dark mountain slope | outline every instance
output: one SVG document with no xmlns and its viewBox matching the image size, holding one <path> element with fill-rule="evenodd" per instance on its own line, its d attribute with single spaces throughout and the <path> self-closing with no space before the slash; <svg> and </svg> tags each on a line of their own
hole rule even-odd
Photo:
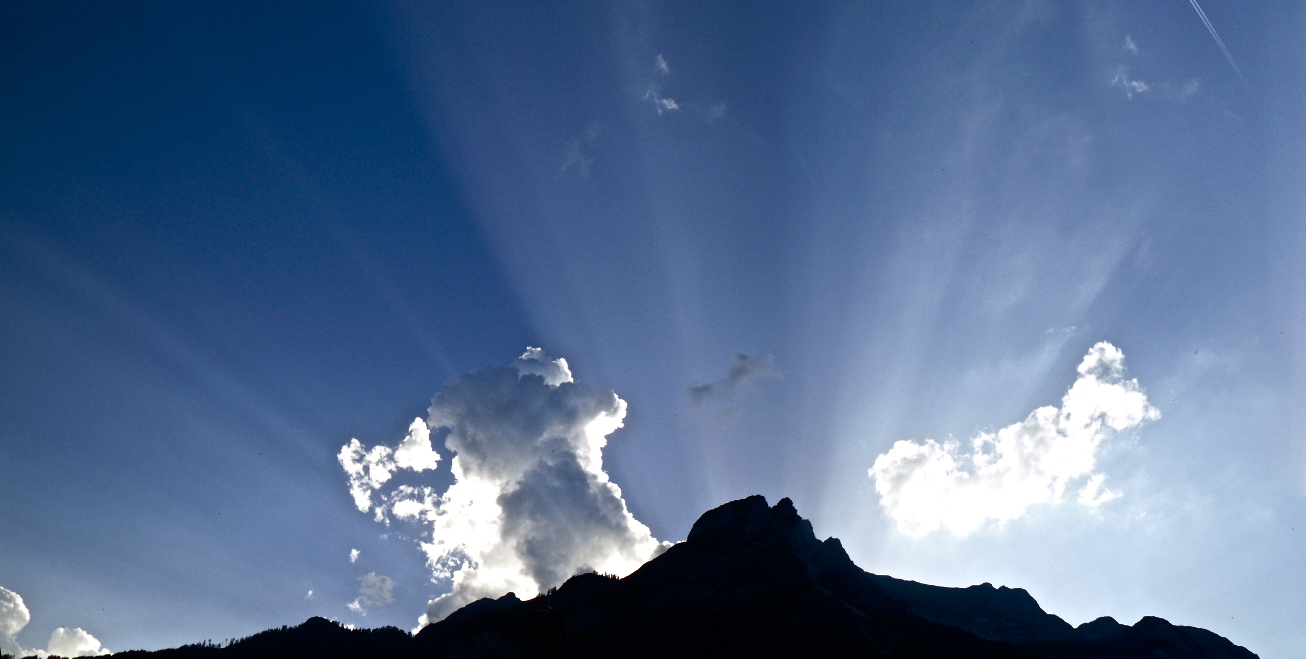
<svg viewBox="0 0 1306 659">
<path fill-rule="evenodd" d="M 478 613 L 452 617 L 423 629 L 414 644 L 441 657 L 480 656 L 487 649 L 576 656 L 837 656 L 852 653 L 910 657 L 951 656 L 997 657 L 1014 656 L 1010 648 L 910 614 L 903 603 L 888 597 L 850 562 L 837 541 L 816 542 L 809 523 L 799 517 L 787 499 L 771 509 L 761 497 L 753 497 L 709 511 L 695 525 L 688 538 L 622 580 L 587 574 L 572 578 L 554 593 L 522 603 L 506 597 Z"/>
<path fill-rule="evenodd" d="M 482 657 L 636 657 L 804 656 L 1100 658 L 1247 659 L 1256 655 L 1213 633 L 1148 617 L 1129 627 L 1105 617 L 1075 628 L 1042 610 L 1028 592 L 985 584 L 966 588 L 943 588 L 866 573 L 853 564 L 837 539 L 817 540 L 808 521 L 800 518 L 788 498 L 769 508 L 763 497 L 755 496 L 726 504 L 702 515 L 685 540 L 622 579 L 594 574 L 577 575 L 552 592 L 523 602 L 513 595 L 476 601 L 411 637 L 396 629 L 350 631 L 317 617 L 298 627 L 267 631 L 226 647 L 194 646 L 151 653 L 119 653 L 146 659 L 242 659 L 269 657 L 375 657 L 400 659 Z"/>
<path fill-rule="evenodd" d="M 756 496 L 726 504 L 702 515 L 685 540 L 622 580 L 587 574 L 575 577 L 554 592 L 523 603 L 512 597 L 483 601 L 422 630 L 413 641 L 424 653 L 452 657 L 549 654 L 560 656 L 711 656 L 732 655 L 779 656 L 1004 657 L 1096 657 L 1247 658 L 1255 655 L 1206 630 L 1172 626 L 1160 619 L 1146 618 L 1129 628 L 1106 618 L 1077 628 L 1043 611 L 1025 590 L 982 586 L 943 588 L 869 574 L 854 565 L 837 539 L 817 540 L 808 521 L 800 518 L 788 498 L 769 508 L 764 498 Z"/>
</svg>

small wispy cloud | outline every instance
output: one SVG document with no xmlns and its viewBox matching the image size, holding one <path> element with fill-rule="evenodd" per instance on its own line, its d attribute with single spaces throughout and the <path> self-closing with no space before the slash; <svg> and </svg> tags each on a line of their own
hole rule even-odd
<svg viewBox="0 0 1306 659">
<path fill-rule="evenodd" d="M 1032 505 L 1061 503 L 1067 490 L 1077 488 L 1077 503 L 1092 508 L 1119 497 L 1120 493 L 1105 487 L 1105 475 L 1096 472 L 1096 462 L 1102 443 L 1114 433 L 1128 431 L 1161 416 L 1158 410 L 1149 404 L 1136 379 L 1124 379 L 1124 354 L 1112 344 L 1102 341 L 1091 348 L 1078 367 L 1079 376 L 1061 400 L 1061 407 L 1047 406 L 1033 410 L 1025 420 L 992 432 L 981 432 L 972 439 L 968 451 L 957 442 L 900 440 L 878 457 L 867 474 L 874 480 L 882 509 L 903 533 L 917 538 L 941 529 L 963 537 L 991 522 L 1002 523 L 1021 518 Z"/>
<path fill-rule="evenodd" d="M 694 406 L 700 406 L 710 401 L 718 399 L 737 400 L 750 385 L 758 379 L 780 377 L 782 373 L 774 368 L 774 359 L 772 355 L 760 358 L 740 353 L 736 353 L 733 358 L 724 377 L 708 383 L 696 384 L 686 390 Z"/>
<path fill-rule="evenodd" d="M 1200 88 L 1200 82 L 1196 77 L 1184 82 L 1163 79 L 1149 82 L 1132 76 L 1134 65 L 1122 62 L 1115 70 L 1114 76 L 1110 79 L 1110 86 L 1122 89 L 1130 101 L 1138 94 L 1149 93 L 1159 100 L 1174 101 L 1185 103 L 1190 98 L 1197 94 Z M 1129 57 L 1139 57 L 1140 48 L 1132 36 L 1127 34 L 1122 49 Z"/>
<path fill-rule="evenodd" d="M 645 93 L 640 97 L 640 101 L 651 105 L 659 116 L 671 113 L 675 113 L 709 124 L 717 123 L 727 116 L 729 107 L 725 100 L 712 103 L 691 99 L 686 100 L 668 90 L 667 85 L 671 82 L 672 70 L 666 58 L 660 53 L 654 60 L 652 68 L 654 74 L 646 78 Z M 582 160 L 583 152 L 576 150 L 575 155 L 569 154 L 568 159 L 574 167 L 581 168 L 585 162 Z"/>
<path fill-rule="evenodd" d="M 675 99 L 662 95 L 662 87 L 659 81 L 654 80 L 649 84 L 645 94 L 641 100 L 652 104 L 659 115 L 681 109 L 680 105 Z M 671 71 L 670 67 L 663 55 L 658 54 L 654 63 L 654 69 L 658 77 L 665 77 L 670 75 Z"/>
<path fill-rule="evenodd" d="M 1120 66 L 1111 82 L 1112 86 L 1118 86 L 1123 88 L 1128 98 L 1132 100 L 1134 95 L 1143 93 L 1149 91 L 1150 87 L 1145 81 L 1129 78 L 1127 69 Z"/>
<path fill-rule="evenodd" d="M 358 597 L 347 605 L 350 610 L 365 616 L 372 610 L 393 601 L 393 591 L 394 581 L 389 577 L 371 572 L 361 577 Z"/>
<path fill-rule="evenodd" d="M 589 180 L 594 159 L 586 154 L 579 140 L 573 139 L 568 145 L 558 178 L 565 176 L 570 169 L 576 171 L 582 179 Z"/>
<path fill-rule="evenodd" d="M 657 91 L 649 88 L 642 100 L 653 104 L 659 115 L 661 115 L 665 112 L 669 112 L 679 110 L 680 106 L 673 98 L 660 96 Z"/>
<path fill-rule="evenodd" d="M 662 54 L 660 54 L 656 57 L 655 64 L 655 69 L 659 75 L 667 76 L 671 74 L 671 70 L 667 62 Z"/>
<path fill-rule="evenodd" d="M 590 126 L 579 136 L 569 141 L 563 155 L 562 163 L 556 179 L 561 179 L 570 172 L 575 172 L 581 179 L 586 180 L 590 178 L 592 167 L 595 161 L 594 157 L 590 153 L 591 147 L 597 140 L 602 131 L 602 127 L 597 124 Z"/>
<path fill-rule="evenodd" d="M 308 590 L 306 595 L 304 599 L 308 600 L 312 598 L 314 593 L 315 592 L 312 589 Z"/>
</svg>

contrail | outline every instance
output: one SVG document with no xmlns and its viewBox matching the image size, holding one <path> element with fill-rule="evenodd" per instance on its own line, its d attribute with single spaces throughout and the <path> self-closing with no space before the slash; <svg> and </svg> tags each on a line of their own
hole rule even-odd
<svg viewBox="0 0 1306 659">
<path fill-rule="evenodd" d="M 1190 0 L 1190 2 L 1209 32 L 1243 84 L 1250 87 L 1238 66 L 1229 51 L 1202 9 L 1196 0 Z"/>
</svg>

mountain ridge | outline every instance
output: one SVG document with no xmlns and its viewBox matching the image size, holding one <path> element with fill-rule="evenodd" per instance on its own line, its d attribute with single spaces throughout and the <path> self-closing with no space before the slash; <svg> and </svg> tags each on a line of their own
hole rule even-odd
<svg viewBox="0 0 1306 659">
<path fill-rule="evenodd" d="M 588 573 L 574 576 L 555 589 L 525 601 L 512 594 L 475 601 L 410 636 L 398 629 L 350 630 L 316 617 L 299 626 L 263 632 L 225 647 L 189 646 L 172 650 L 117 653 L 124 659 L 260 659 L 264 657 L 380 657 L 407 658 L 526 657 L 764 656 L 1013 657 L 1224 659 L 1250 659 L 1254 653 L 1209 630 L 1175 625 L 1151 615 L 1128 627 L 1106 616 L 1076 627 L 1043 610 L 1026 590 L 981 584 L 964 588 L 939 587 L 869 573 L 854 564 L 836 537 L 820 540 L 786 497 L 771 507 L 759 494 L 710 509 L 695 522 L 685 541 L 672 546 L 624 578 Z"/>
</svg>

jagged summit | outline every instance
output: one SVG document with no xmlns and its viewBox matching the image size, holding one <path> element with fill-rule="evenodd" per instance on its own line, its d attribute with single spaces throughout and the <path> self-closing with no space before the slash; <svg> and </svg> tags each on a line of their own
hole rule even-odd
<svg viewBox="0 0 1306 659">
<path fill-rule="evenodd" d="M 766 499 L 761 495 L 753 495 L 723 505 L 706 512 L 693 524 L 687 538 L 687 542 L 712 542 L 716 541 L 735 542 L 753 538 L 772 537 L 778 538 L 791 534 L 797 534 L 796 540 L 816 540 L 810 522 L 799 516 L 790 498 L 783 498 L 772 507 L 768 506 Z"/>
<path fill-rule="evenodd" d="M 1129 627 L 1106 617 L 1075 627 L 1044 611 L 1025 590 L 984 584 L 963 588 L 938 587 L 868 573 L 853 564 L 837 538 L 820 541 L 787 497 L 770 507 L 762 496 L 753 496 L 724 504 L 702 515 L 686 538 L 623 579 L 590 573 L 574 576 L 555 590 L 524 602 L 513 594 L 473 602 L 410 638 L 386 634 L 373 638 L 378 646 L 364 655 L 371 657 L 705 657 L 736 656 L 789 657 L 824 656 L 950 657 L 1248 659 L 1256 655 L 1212 632 L 1148 617 Z M 313 619 L 299 627 L 265 632 L 228 648 L 209 648 L 229 659 L 263 657 L 247 642 L 269 634 L 257 647 L 275 648 L 277 657 L 329 656 L 294 650 L 297 643 L 273 643 L 273 637 L 290 637 L 312 630 L 337 639 L 330 646 L 344 648 L 343 636 L 360 634 L 323 620 Z M 185 648 L 150 654 L 179 653 Z"/>
</svg>

